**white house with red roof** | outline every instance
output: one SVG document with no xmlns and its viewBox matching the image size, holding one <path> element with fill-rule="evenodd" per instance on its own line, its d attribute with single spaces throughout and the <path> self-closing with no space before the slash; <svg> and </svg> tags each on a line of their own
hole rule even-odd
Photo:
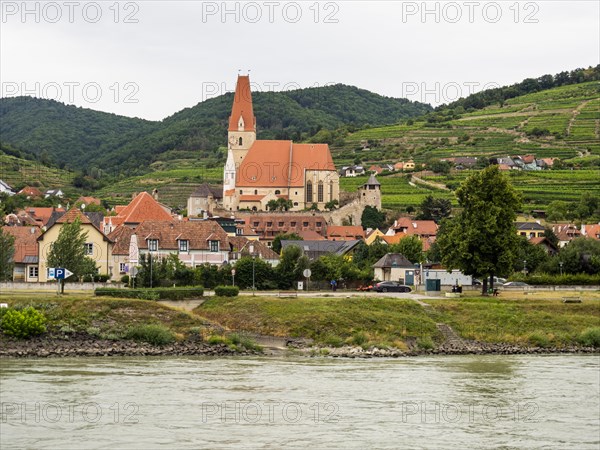
<svg viewBox="0 0 600 450">
<path fill-rule="evenodd" d="M 228 155 L 224 170 L 223 197 L 223 207 L 231 211 L 244 210 L 265 211 L 268 201 L 283 198 L 292 202 L 292 210 L 302 210 L 314 203 L 323 210 L 326 203 L 333 200 L 339 200 L 339 176 L 336 170 L 327 144 L 300 144 L 287 140 L 256 140 L 256 120 L 253 109 L 249 76 L 238 76 L 228 131 Z"/>
</svg>

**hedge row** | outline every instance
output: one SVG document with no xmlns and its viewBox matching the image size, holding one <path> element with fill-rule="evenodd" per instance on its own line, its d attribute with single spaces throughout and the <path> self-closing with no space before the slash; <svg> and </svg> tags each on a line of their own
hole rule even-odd
<svg viewBox="0 0 600 450">
<path fill-rule="evenodd" d="M 95 289 L 95 296 L 105 296 L 123 298 L 133 298 L 151 300 L 180 300 L 201 297 L 204 293 L 204 287 L 176 288 L 173 288 L 129 289 L 105 288 L 99 288 Z"/>
<path fill-rule="evenodd" d="M 229 297 L 234 297 L 238 295 L 239 293 L 239 287 L 235 286 L 216 286 L 214 290 L 216 296 Z"/>
<path fill-rule="evenodd" d="M 543 274 L 534 274 L 526 276 L 520 274 L 516 274 L 510 277 L 510 281 L 522 281 L 528 284 L 533 285 L 600 285 L 600 274 L 591 275 L 585 274 L 565 274 L 561 275 Z"/>
</svg>

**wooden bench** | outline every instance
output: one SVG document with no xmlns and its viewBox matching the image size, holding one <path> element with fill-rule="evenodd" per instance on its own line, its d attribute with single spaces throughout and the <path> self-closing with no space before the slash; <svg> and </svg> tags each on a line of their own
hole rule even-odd
<svg viewBox="0 0 600 450">
<path fill-rule="evenodd" d="M 575 296 L 571 296 L 573 297 L 562 297 L 562 302 L 565 303 L 580 303 L 582 302 L 581 297 Z"/>
<path fill-rule="evenodd" d="M 281 291 L 278 293 L 278 297 L 283 298 L 297 298 L 298 294 L 297 295 L 297 291 Z"/>
</svg>

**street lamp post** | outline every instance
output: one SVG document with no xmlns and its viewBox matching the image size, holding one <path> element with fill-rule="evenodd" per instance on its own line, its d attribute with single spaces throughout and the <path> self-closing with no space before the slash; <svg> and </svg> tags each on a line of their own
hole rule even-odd
<svg viewBox="0 0 600 450">
<path fill-rule="evenodd" d="M 526 265 L 527 261 L 525 260 L 523 261 L 524 265 L 523 271 L 526 276 L 527 274 L 527 267 Z"/>
<path fill-rule="evenodd" d="M 562 277 L 563 273 L 563 262 L 561 261 L 559 262 L 560 270 L 560 274 Z"/>
<path fill-rule="evenodd" d="M 252 257 L 252 291 L 254 297 L 255 295 L 255 265 L 256 253 L 254 253 L 254 247 L 252 244 L 249 248 L 251 257 Z"/>
</svg>

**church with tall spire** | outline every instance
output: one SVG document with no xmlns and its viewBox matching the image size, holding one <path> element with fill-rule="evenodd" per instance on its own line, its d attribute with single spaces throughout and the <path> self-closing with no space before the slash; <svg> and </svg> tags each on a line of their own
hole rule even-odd
<svg viewBox="0 0 600 450">
<path fill-rule="evenodd" d="M 301 144 L 288 140 L 256 140 L 257 124 L 253 109 L 250 80 L 248 75 L 238 76 L 228 128 L 227 160 L 224 168 L 223 189 L 223 208 L 232 211 L 245 210 L 266 211 L 268 201 L 282 199 L 288 200 L 292 211 L 299 211 L 317 205 L 318 209 L 323 210 L 328 202 L 339 199 L 339 176 L 336 170 L 327 144 Z"/>
</svg>

